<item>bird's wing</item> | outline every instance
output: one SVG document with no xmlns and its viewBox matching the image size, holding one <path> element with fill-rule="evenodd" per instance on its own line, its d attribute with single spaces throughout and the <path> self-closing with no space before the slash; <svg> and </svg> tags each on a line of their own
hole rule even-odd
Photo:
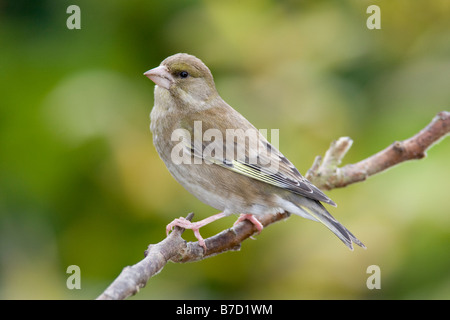
<svg viewBox="0 0 450 320">
<path fill-rule="evenodd" d="M 269 143 L 259 131 L 254 128 L 250 128 L 254 132 L 235 129 L 233 139 L 228 139 L 227 135 L 220 130 L 214 131 L 214 128 L 208 135 L 208 131 L 203 129 L 201 134 L 195 134 L 191 126 L 191 140 L 185 144 L 186 149 L 195 157 L 200 158 L 207 163 L 217 165 L 232 171 L 269 184 L 288 190 L 305 197 L 335 206 L 337 205 L 319 189 L 302 176 L 292 163 L 279 151 Z"/>
</svg>

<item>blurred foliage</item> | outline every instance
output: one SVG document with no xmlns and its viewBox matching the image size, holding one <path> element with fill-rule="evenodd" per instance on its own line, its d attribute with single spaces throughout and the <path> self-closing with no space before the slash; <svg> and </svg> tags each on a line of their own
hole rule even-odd
<svg viewBox="0 0 450 320">
<path fill-rule="evenodd" d="M 187 52 L 198 56 L 212 69 L 220 95 L 259 128 L 280 128 L 280 149 L 304 174 L 317 154 L 323 154 L 332 140 L 344 135 L 354 138 L 354 145 L 345 161 L 349 163 L 363 159 L 397 140 L 406 139 L 420 130 L 440 111 L 450 108 L 450 1 L 444 0 L 424 1 L 389 0 L 299 1 L 291 0 L 209 1 L 193 0 L 51 1 L 0 0 L 0 283 L 0 299 L 92 299 L 102 292 L 124 267 L 140 260 L 147 245 L 164 239 L 165 225 L 176 217 L 195 211 L 197 220 L 217 212 L 197 200 L 174 181 L 153 148 L 148 116 L 153 102 L 153 84 L 141 74 L 175 52 Z M 327 193 L 340 206 L 330 211 L 369 247 L 351 252 L 330 232 L 319 224 L 296 217 L 269 227 L 253 241 L 245 241 L 240 252 L 227 253 L 204 261 L 183 265 L 170 264 L 133 299 L 450 299 L 450 161 L 450 143 L 448 139 L 433 147 L 425 160 L 404 163 L 365 182 Z M 66 268 L 73 264 L 81 267 L 81 290 L 66 289 Z M 381 30 L 368 30 L 366 8 L 373 3 L 381 6 Z M 74 3 L 81 8 L 81 30 L 66 29 L 67 7 Z M 373 264 L 381 267 L 381 290 L 368 290 L 366 268 Z M 204 227 L 203 236 L 209 236 L 233 224 L 234 216 Z M 192 232 L 185 232 L 185 239 L 193 240 Z"/>
</svg>

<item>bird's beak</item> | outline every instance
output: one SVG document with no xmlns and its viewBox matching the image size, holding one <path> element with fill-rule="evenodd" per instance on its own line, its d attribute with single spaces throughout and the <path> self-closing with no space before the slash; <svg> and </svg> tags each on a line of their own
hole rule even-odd
<svg viewBox="0 0 450 320">
<path fill-rule="evenodd" d="M 144 75 L 154 82 L 157 85 L 168 90 L 169 90 L 172 83 L 174 83 L 174 79 L 172 75 L 169 72 L 166 66 L 159 66 L 157 67 L 152 69 L 145 72 Z"/>
</svg>

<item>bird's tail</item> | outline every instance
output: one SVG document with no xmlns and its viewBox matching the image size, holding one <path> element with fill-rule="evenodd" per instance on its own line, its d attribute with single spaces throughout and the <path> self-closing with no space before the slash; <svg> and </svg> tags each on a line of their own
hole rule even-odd
<svg viewBox="0 0 450 320">
<path fill-rule="evenodd" d="M 296 206 L 301 209 L 302 213 L 296 212 L 291 212 L 312 220 L 321 222 L 323 224 L 329 229 L 348 247 L 353 251 L 353 243 L 354 243 L 363 248 L 366 248 L 364 244 L 358 239 L 346 228 L 333 217 L 325 208 L 319 201 L 308 199 L 302 197 L 301 201 L 295 201 Z"/>
</svg>

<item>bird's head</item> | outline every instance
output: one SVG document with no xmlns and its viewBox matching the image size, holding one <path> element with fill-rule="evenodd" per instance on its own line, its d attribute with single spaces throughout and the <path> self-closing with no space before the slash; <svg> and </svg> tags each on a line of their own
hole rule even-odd
<svg viewBox="0 0 450 320">
<path fill-rule="evenodd" d="M 191 55 L 183 53 L 178 53 L 167 58 L 157 67 L 144 73 L 151 80 L 159 87 L 164 90 L 168 90 L 174 98 L 190 105 L 195 105 L 199 108 L 201 104 L 206 103 L 216 96 L 217 94 L 212 74 L 206 65 L 199 59 Z"/>
</svg>

